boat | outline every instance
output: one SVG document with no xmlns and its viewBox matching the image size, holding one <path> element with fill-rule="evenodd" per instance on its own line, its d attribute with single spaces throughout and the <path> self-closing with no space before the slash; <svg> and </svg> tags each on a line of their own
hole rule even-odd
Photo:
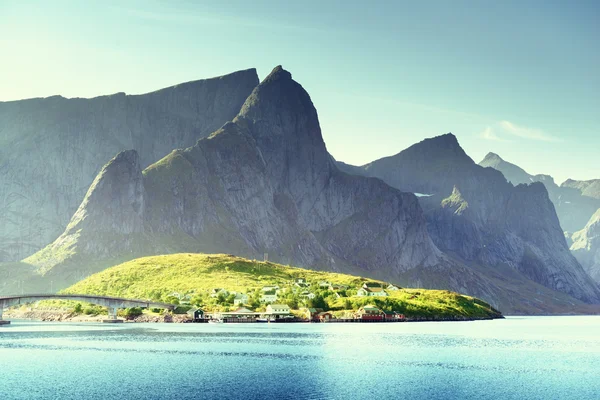
<svg viewBox="0 0 600 400">
<path fill-rule="evenodd" d="M 216 319 L 209 319 L 208 323 L 215 324 L 219 324 L 224 322 L 223 319 L 218 318 Z"/>
</svg>

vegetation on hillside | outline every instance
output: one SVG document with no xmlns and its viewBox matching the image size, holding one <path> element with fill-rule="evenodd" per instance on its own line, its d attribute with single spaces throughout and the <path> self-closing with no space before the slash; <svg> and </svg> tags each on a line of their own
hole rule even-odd
<svg viewBox="0 0 600 400">
<path fill-rule="evenodd" d="M 410 317 L 456 317 L 479 318 L 497 317 L 501 314 L 482 300 L 448 291 L 438 290 L 410 289 L 387 290 L 388 297 L 357 297 L 357 290 L 369 281 L 387 287 L 390 283 L 344 274 L 308 270 L 266 262 L 253 261 L 229 255 L 175 254 L 140 258 L 108 269 L 92 276 L 63 291 L 64 293 L 97 294 L 175 303 L 187 303 L 210 310 L 234 308 L 235 293 L 243 293 L 248 295 L 246 306 L 262 310 L 267 303 L 260 301 L 265 286 L 279 286 L 276 303 L 286 303 L 294 310 L 304 306 L 334 310 L 355 310 L 366 304 L 373 304 L 386 311 L 395 311 Z M 229 293 L 222 293 L 211 296 L 211 291 L 218 288 L 224 289 Z M 307 284 L 297 284 L 297 279 L 304 279 Z"/>
</svg>

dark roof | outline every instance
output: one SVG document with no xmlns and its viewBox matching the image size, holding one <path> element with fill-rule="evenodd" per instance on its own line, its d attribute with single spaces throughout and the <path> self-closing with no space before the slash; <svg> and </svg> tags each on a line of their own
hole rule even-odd
<svg viewBox="0 0 600 400">
<path fill-rule="evenodd" d="M 381 283 L 375 282 L 367 282 L 363 285 L 365 285 L 370 288 L 380 288 L 382 287 Z"/>
</svg>

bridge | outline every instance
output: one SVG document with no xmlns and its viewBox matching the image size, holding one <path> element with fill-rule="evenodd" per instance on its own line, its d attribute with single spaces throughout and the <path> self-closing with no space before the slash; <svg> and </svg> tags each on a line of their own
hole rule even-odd
<svg viewBox="0 0 600 400">
<path fill-rule="evenodd" d="M 108 308 L 108 318 L 107 322 L 113 322 L 117 321 L 117 310 L 123 308 L 137 307 L 146 308 L 158 308 L 170 310 L 174 310 L 176 305 L 145 300 L 130 299 L 106 296 L 79 294 L 22 294 L 24 295 L 6 296 L 4 297 L 0 296 L 0 325 L 10 323 L 2 319 L 3 309 L 19 305 L 33 303 L 42 300 L 65 300 L 80 301 L 97 305 Z"/>
</svg>

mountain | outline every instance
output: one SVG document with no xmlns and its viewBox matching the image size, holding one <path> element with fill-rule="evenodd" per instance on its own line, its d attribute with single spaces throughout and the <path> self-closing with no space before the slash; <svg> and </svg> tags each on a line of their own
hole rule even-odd
<svg viewBox="0 0 600 400">
<path fill-rule="evenodd" d="M 589 197 L 600 200 L 600 179 L 597 179 L 585 181 L 578 181 L 569 179 L 561 184 L 561 188 L 571 188 L 580 191 L 581 195 L 584 196 Z"/>
<path fill-rule="evenodd" d="M 466 263 L 480 266 L 487 270 L 497 270 L 502 266 L 508 266 L 529 279 L 548 288 L 566 293 L 583 301 L 597 303 L 599 299 L 599 289 L 570 253 L 552 203 L 544 186 L 537 182 L 527 185 L 521 184 L 513 187 L 498 170 L 477 165 L 462 149 L 454 135 L 448 134 L 425 140 L 393 156 L 381 159 L 361 167 L 365 175 L 379 178 L 394 187 L 404 191 L 417 193 L 428 222 L 428 231 L 437 247 L 448 254 L 454 255 Z"/>
<path fill-rule="evenodd" d="M 586 225 L 584 229 L 575 233 L 573 236 L 573 243 L 571 246 L 571 250 L 584 268 L 596 282 L 600 283 L 600 207 Z"/>
<path fill-rule="evenodd" d="M 142 168 L 165 156 L 174 148 L 192 146 L 199 137 L 206 137 L 236 115 L 244 101 L 258 83 L 256 71 L 251 69 L 216 78 L 185 83 L 142 95 L 126 95 L 122 93 L 89 99 L 74 98 L 68 99 L 58 96 L 0 103 L 0 261 L 16 261 L 32 254 L 59 236 L 84 197 L 87 189 L 106 161 L 119 152 L 128 149 L 137 149 Z"/>
<path fill-rule="evenodd" d="M 534 182 L 539 182 L 543 183 L 547 190 L 550 198 L 554 205 L 563 230 L 571 233 L 582 229 L 585 225 L 591 216 L 600 206 L 600 180 L 592 181 L 578 181 L 568 180 L 560 186 L 556 185 L 553 178 L 547 175 L 531 175 L 516 165 L 504 160 L 498 155 L 494 153 L 488 153 L 486 157 L 478 164 L 484 167 L 491 167 L 501 172 L 505 176 L 507 180 L 515 185 L 522 184 L 528 184 Z"/>
<path fill-rule="evenodd" d="M 174 151 L 142 172 L 136 151 L 122 152 L 103 168 L 63 234 L 54 242 L 25 261 L 56 282 L 73 283 L 85 264 L 87 273 L 96 272 L 117 262 L 137 256 L 187 251 L 202 252 L 225 251 L 256 259 L 268 253 L 270 259 L 337 271 L 356 272 L 375 277 L 390 278 L 410 269 L 452 265 L 433 244 L 427 233 L 425 220 L 416 197 L 391 188 L 379 180 L 349 175 L 338 170 L 327 152 L 320 130 L 317 113 L 307 92 L 292 79 L 290 73 L 278 67 L 253 91 L 233 120 L 187 149 Z"/>
<path fill-rule="evenodd" d="M 514 164 L 505 161 L 497 154 L 490 152 L 485 157 L 479 164 L 484 167 L 491 167 L 502 172 L 506 179 L 514 185 L 523 184 L 528 184 L 534 182 L 540 182 L 544 183 L 548 191 L 558 188 L 551 176 L 542 174 L 538 175 L 531 175 L 521 168 Z"/>
<path fill-rule="evenodd" d="M 443 288 L 482 298 L 504 312 L 521 313 L 584 312 L 586 305 L 566 293 L 591 302 L 598 301 L 598 294 L 567 249 L 561 254 L 561 245 L 566 248 L 564 237 L 557 245 L 555 231 L 543 236 L 536 233 L 551 228 L 541 222 L 531 228 L 531 238 L 520 231 L 498 234 L 499 245 L 493 245 L 495 225 L 484 238 L 490 247 L 482 252 L 485 259 L 500 260 L 493 269 L 481 263 L 468 263 L 450 251 L 444 255 L 431 239 L 457 244 L 462 236 L 453 239 L 440 228 L 430 235 L 428 225 L 432 207 L 421 208 L 429 198 L 401 192 L 379 179 L 341 171 L 327 151 L 320 129 L 317 112 L 308 94 L 285 70 L 278 66 L 250 94 L 235 117 L 207 137 L 183 150 L 176 150 L 144 170 L 136 151 L 121 152 L 101 170 L 67 228 L 57 240 L 24 261 L 24 265 L 31 266 L 57 289 L 69 286 L 87 275 L 141 256 L 187 252 L 202 253 L 232 253 L 249 258 L 262 259 L 267 252 L 269 260 L 322 270 L 348 273 L 394 282 L 408 287 Z M 465 203 L 479 204 L 469 185 L 457 180 L 457 190 L 452 184 L 443 199 L 448 198 L 440 216 L 451 221 L 451 228 L 470 227 L 476 237 L 479 227 L 463 217 L 452 219 L 453 212 L 471 217 L 473 212 Z M 452 171 L 455 157 L 444 155 L 444 142 L 423 150 L 424 165 L 438 163 L 436 174 L 417 169 L 414 179 L 422 182 L 419 193 L 435 193 L 440 183 L 429 185 L 439 173 Z M 476 166 L 456 143 L 452 148 L 462 165 L 495 178 L 497 184 L 512 194 L 503 200 L 526 203 L 529 194 L 548 200 L 542 185 L 516 190 L 496 171 Z M 464 247 L 475 253 L 480 243 L 469 243 L 472 237 L 466 236 Z M 541 211 L 537 205 L 526 208 L 534 220 Z M 521 222 L 522 215 L 515 209 L 510 221 Z M 559 246 L 554 252 L 543 253 L 551 245 Z M 455 175 L 472 172 L 455 168 Z M 567 263 L 564 269 L 553 270 L 560 263 Z M 457 140 L 452 137 L 442 137 L 451 144 Z M 547 286 L 534 282 L 532 275 Z M 481 184 L 476 176 L 473 186 Z M 503 248 L 507 254 L 496 254 Z"/>
</svg>

